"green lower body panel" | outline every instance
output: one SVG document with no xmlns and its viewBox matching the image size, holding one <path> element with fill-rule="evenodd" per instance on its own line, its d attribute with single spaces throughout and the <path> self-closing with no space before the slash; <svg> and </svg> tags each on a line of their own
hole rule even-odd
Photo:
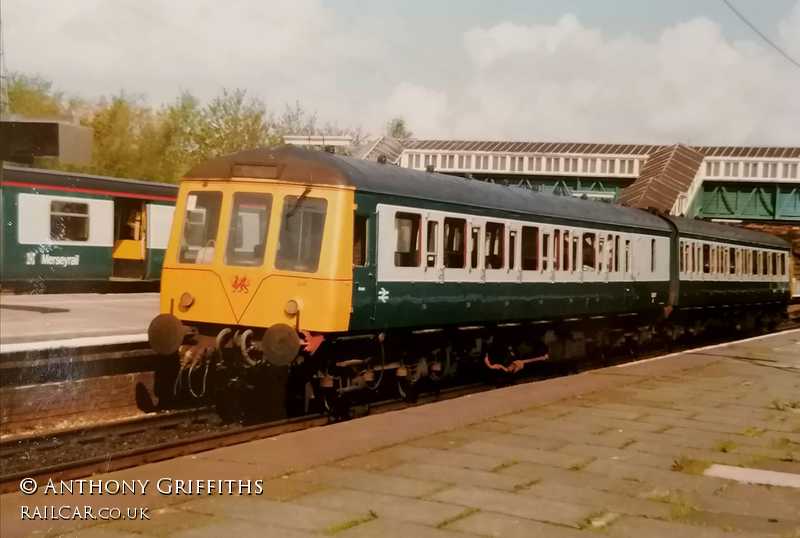
<svg viewBox="0 0 800 538">
<path fill-rule="evenodd" d="M 370 325 L 351 326 L 352 331 L 394 327 L 435 327 L 447 325 L 463 325 L 543 320 L 637 312 L 654 312 L 660 310 L 667 302 L 669 282 L 607 283 L 431 283 L 378 282 L 375 302 L 357 302 L 357 309 L 369 309 L 370 312 L 354 312 L 353 320 L 371 319 Z"/>
<path fill-rule="evenodd" d="M 106 279 L 110 276 L 112 261 L 112 249 L 108 247 L 98 247 L 50 245 L 33 245 L 7 244 L 2 261 L 4 281 L 25 281 L 30 282 L 38 280 L 50 281 L 57 280 L 87 280 Z"/>
<path fill-rule="evenodd" d="M 766 302 L 781 302 L 788 301 L 789 295 L 788 283 L 760 282 L 691 281 L 681 281 L 677 308 L 730 305 L 743 305 Z"/>
</svg>

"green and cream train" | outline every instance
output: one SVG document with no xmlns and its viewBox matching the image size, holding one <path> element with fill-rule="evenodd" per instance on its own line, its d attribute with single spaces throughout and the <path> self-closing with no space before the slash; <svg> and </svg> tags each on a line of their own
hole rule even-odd
<svg viewBox="0 0 800 538">
<path fill-rule="evenodd" d="M 4 288 L 39 291 L 62 290 L 66 284 L 72 289 L 97 290 L 98 284 L 148 282 L 157 284 L 169 235 L 177 189 L 174 185 L 11 166 L 5 165 L 0 186 L 0 209 L 3 225 L 0 235 L 0 284 Z"/>
<path fill-rule="evenodd" d="M 634 348 L 658 338 L 671 340 L 699 333 L 724 322 L 741 331 L 776 324 L 784 314 L 789 296 L 789 246 L 773 236 L 724 225 L 667 217 L 598 202 L 542 194 L 457 177 L 421 172 L 287 146 L 247 151 L 212 160 L 193 169 L 180 185 L 174 222 L 162 273 L 161 312 L 148 329 L 154 350 L 173 357 L 185 370 L 212 369 L 216 386 L 256 387 L 255 379 L 282 379 L 272 390 L 308 400 L 320 391 L 342 393 L 371 387 L 392 378 L 406 389 L 422 379 L 440 379 L 467 365 L 517 372 L 530 358 L 566 359 L 623 346 Z M 235 389 L 224 398 L 237 398 Z"/>
</svg>

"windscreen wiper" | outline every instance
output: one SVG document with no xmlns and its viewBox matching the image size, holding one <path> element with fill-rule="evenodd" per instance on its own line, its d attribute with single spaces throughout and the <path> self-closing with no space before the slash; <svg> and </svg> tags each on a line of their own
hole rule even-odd
<svg viewBox="0 0 800 538">
<path fill-rule="evenodd" d="M 307 197 L 311 190 L 311 186 L 306 186 L 304 191 L 296 201 L 292 208 L 287 212 L 286 217 L 287 220 L 296 212 L 303 200 Z"/>
</svg>

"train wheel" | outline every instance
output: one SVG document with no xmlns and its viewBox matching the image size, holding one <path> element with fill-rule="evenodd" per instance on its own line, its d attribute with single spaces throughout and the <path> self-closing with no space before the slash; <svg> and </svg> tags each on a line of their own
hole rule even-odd
<svg viewBox="0 0 800 538">
<path fill-rule="evenodd" d="M 413 403 L 417 401 L 419 394 L 418 388 L 415 383 L 413 383 L 407 379 L 403 378 L 398 378 L 397 383 L 397 387 L 398 393 L 402 399 L 409 403 Z"/>
</svg>

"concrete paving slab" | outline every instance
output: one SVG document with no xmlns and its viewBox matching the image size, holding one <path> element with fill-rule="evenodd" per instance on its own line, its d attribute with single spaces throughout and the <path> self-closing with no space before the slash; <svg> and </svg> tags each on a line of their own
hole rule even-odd
<svg viewBox="0 0 800 538">
<path fill-rule="evenodd" d="M 703 473 L 704 475 L 714 477 L 727 479 L 749 484 L 757 484 L 795 488 L 800 488 L 800 474 L 772 471 L 760 469 L 733 466 L 717 464 L 711 464 Z"/>
<path fill-rule="evenodd" d="M 447 526 L 448 529 L 456 530 L 471 534 L 496 538 L 528 538 L 535 537 L 560 538 L 590 538 L 597 535 L 587 531 L 582 531 L 567 527 L 544 523 L 522 518 L 509 516 L 502 514 L 479 511 L 455 522 Z"/>
<path fill-rule="evenodd" d="M 434 527 L 456 517 L 465 510 L 462 506 L 426 500 L 352 490 L 342 488 L 338 488 L 303 496 L 292 501 L 299 504 L 340 511 L 359 512 L 365 511 L 369 514 L 380 519 L 392 519 L 428 525 Z"/>
<path fill-rule="evenodd" d="M 577 528 L 594 512 L 592 508 L 569 502 L 564 502 L 516 494 L 465 486 L 458 486 L 436 493 L 431 499 L 447 503 L 455 504 L 484 511 L 495 512 L 513 516 Z"/>
<path fill-rule="evenodd" d="M 7 352 L 7 345 L 40 342 L 40 348 L 53 347 L 43 342 L 70 339 L 133 335 L 139 337 L 137 341 L 146 341 L 146 332 L 150 322 L 159 312 L 158 293 L 132 293 L 128 294 L 69 294 L 0 296 L 0 353 Z"/>
</svg>

